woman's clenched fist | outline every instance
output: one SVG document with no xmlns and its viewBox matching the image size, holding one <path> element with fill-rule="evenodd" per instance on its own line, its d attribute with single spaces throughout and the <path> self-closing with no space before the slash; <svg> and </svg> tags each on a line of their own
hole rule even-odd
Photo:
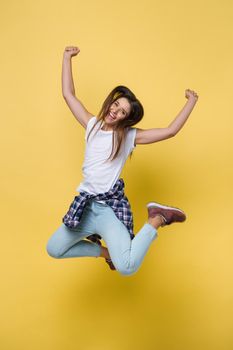
<svg viewBox="0 0 233 350">
<path fill-rule="evenodd" d="M 77 47 L 73 46 L 67 46 L 66 48 L 65 46 L 64 56 L 69 57 L 69 58 L 77 55 L 80 51 L 81 50 Z"/>
</svg>

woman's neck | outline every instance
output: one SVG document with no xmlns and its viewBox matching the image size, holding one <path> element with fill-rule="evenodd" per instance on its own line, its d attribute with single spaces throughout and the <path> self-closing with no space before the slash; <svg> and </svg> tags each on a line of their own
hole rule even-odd
<svg viewBox="0 0 233 350">
<path fill-rule="evenodd" d="M 113 128 L 109 126 L 105 123 L 104 123 L 101 129 L 101 130 L 106 131 L 113 131 Z"/>
</svg>

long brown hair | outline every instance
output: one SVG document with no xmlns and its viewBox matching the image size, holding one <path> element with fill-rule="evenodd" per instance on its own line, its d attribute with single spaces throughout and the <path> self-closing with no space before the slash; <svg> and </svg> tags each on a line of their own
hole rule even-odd
<svg viewBox="0 0 233 350">
<path fill-rule="evenodd" d="M 130 114 L 125 118 L 119 121 L 115 127 L 112 134 L 113 139 L 112 140 L 112 150 L 110 155 L 108 159 L 114 160 L 117 156 L 120 150 L 121 146 L 124 141 L 126 136 L 127 128 L 131 127 L 136 124 L 142 119 L 144 114 L 144 110 L 142 105 L 133 92 L 125 86 L 121 85 L 114 88 L 107 97 L 104 102 L 100 111 L 97 115 L 97 119 L 95 123 L 89 133 L 87 138 L 87 142 L 91 133 L 99 121 L 100 123 L 99 130 L 102 126 L 105 118 L 107 114 L 112 103 L 113 103 L 118 99 L 122 97 L 126 98 L 131 106 L 130 110 Z"/>
</svg>

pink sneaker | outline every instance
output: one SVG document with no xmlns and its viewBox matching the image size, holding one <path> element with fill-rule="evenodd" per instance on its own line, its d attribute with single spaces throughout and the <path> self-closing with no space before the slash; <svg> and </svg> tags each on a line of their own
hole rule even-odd
<svg viewBox="0 0 233 350">
<path fill-rule="evenodd" d="M 151 202 L 147 204 L 148 212 L 148 218 L 152 218 L 158 215 L 162 216 L 164 220 L 164 224 L 160 225 L 162 226 L 169 225 L 173 223 L 174 222 L 182 222 L 186 220 L 186 216 L 184 212 L 178 208 L 166 206 L 153 202 Z"/>
</svg>

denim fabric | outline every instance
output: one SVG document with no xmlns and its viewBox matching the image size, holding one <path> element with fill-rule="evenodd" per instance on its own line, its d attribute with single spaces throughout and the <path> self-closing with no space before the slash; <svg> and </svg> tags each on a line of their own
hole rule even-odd
<svg viewBox="0 0 233 350">
<path fill-rule="evenodd" d="M 62 224 L 50 238 L 47 244 L 47 251 L 49 255 L 55 258 L 90 257 L 100 257 L 101 249 L 98 244 L 85 240 L 86 237 L 92 234 L 99 234 L 105 242 L 109 252 L 110 256 L 115 267 L 118 272 L 124 275 L 130 275 L 134 273 L 138 270 L 151 243 L 157 236 L 157 231 L 152 225 L 145 223 L 141 229 L 132 240 L 125 226 L 117 217 L 111 207 L 104 203 L 100 203 L 90 199 L 85 206 L 81 220 L 78 226 L 72 229 Z"/>
</svg>

